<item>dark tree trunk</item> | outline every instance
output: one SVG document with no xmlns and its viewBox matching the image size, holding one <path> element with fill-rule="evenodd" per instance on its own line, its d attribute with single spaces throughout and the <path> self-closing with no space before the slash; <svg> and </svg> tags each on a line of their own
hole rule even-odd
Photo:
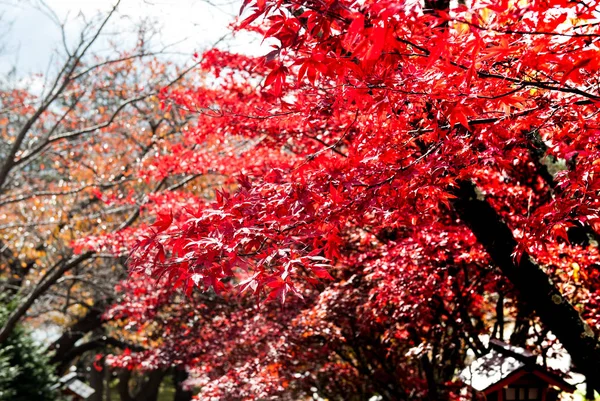
<svg viewBox="0 0 600 401">
<path fill-rule="evenodd" d="M 522 303 L 518 301 L 517 306 L 518 310 L 513 331 L 510 337 L 510 343 L 514 345 L 521 346 L 525 346 L 528 338 L 531 325 L 530 323 L 532 314 L 528 307 Z"/>
<path fill-rule="evenodd" d="M 156 370 L 146 373 L 145 382 L 137 393 L 134 399 L 136 401 L 157 401 L 160 386 L 167 371 L 161 370 Z"/>
<path fill-rule="evenodd" d="M 102 361 L 98 361 L 97 365 L 102 367 L 102 369 L 98 370 L 94 367 L 91 368 L 90 375 L 90 385 L 96 392 L 87 399 L 89 401 L 104 401 L 104 377 L 105 375 L 104 360 L 100 360 Z"/>
<path fill-rule="evenodd" d="M 8 272 L 7 277 L 4 282 L 0 284 L 1 294 L 10 298 L 16 296 L 20 290 L 24 280 L 28 273 L 35 265 L 35 261 L 31 260 L 21 261 L 11 249 L 4 242 L 0 240 L 0 266 L 6 268 Z"/>
<path fill-rule="evenodd" d="M 508 227 L 488 202 L 478 197 L 473 183 L 463 181 L 455 191 L 456 198 L 454 206 L 460 217 L 470 228 L 478 240 L 485 248 L 495 263 L 518 291 L 519 300 L 534 310 L 547 328 L 553 332 L 569 352 L 577 368 L 585 374 L 596 390 L 600 389 L 600 346 L 593 332 L 570 303 L 565 299 L 542 268 L 525 252 L 517 262 L 513 256 L 517 243 Z"/>
<path fill-rule="evenodd" d="M 429 10 L 445 10 L 449 9 L 450 4 L 450 0 L 425 0 L 423 6 L 423 7 L 426 13 Z"/>
<path fill-rule="evenodd" d="M 107 366 L 106 365 L 104 369 L 105 373 L 105 378 L 106 388 L 105 386 L 106 392 L 106 396 L 104 401 L 112 401 L 112 392 L 111 385 L 113 378 L 111 367 Z"/>
<path fill-rule="evenodd" d="M 175 368 L 173 374 L 173 381 L 175 388 L 175 393 L 173 401 L 191 401 L 193 395 L 191 391 L 185 390 L 182 385 L 184 381 L 188 378 L 188 373 L 182 368 Z"/>
<path fill-rule="evenodd" d="M 84 316 L 71 326 L 53 343 L 49 346 L 48 351 L 55 351 L 51 359 L 51 363 L 58 364 L 58 374 L 61 375 L 68 366 L 65 367 L 66 363 L 66 358 L 73 349 L 78 341 L 89 332 L 98 328 L 102 325 L 102 318 L 103 308 L 95 308 L 88 311 Z"/>
<path fill-rule="evenodd" d="M 427 383 L 428 392 L 427 396 L 429 401 L 437 401 L 438 399 L 437 384 L 435 376 L 434 368 L 429 358 L 426 353 L 421 357 L 421 362 L 425 375 Z"/>
<path fill-rule="evenodd" d="M 595 396 L 595 392 L 593 386 L 590 384 L 591 380 L 592 379 L 586 378 L 586 400 L 593 401 L 596 399 Z"/>
<path fill-rule="evenodd" d="M 17 325 L 26 314 L 31 306 L 53 285 L 68 271 L 94 256 L 92 252 L 86 252 L 86 253 L 68 258 L 64 258 L 49 270 L 31 292 L 21 300 L 17 306 L 10 314 L 2 327 L 0 327 L 0 343 L 5 342 L 9 337 Z"/>
<path fill-rule="evenodd" d="M 131 395 L 129 389 L 129 382 L 133 373 L 130 370 L 124 369 L 119 372 L 118 376 L 118 380 L 117 389 L 121 401 L 135 401 Z"/>
</svg>

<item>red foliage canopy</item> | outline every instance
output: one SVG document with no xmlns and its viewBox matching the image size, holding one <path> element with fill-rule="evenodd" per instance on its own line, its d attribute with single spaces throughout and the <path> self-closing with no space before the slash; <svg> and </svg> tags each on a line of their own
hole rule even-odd
<svg viewBox="0 0 600 401">
<path fill-rule="evenodd" d="M 506 291 L 505 279 L 514 286 L 513 299 L 535 309 L 545 327 L 553 331 L 568 349 L 580 369 L 600 384 L 600 348 L 593 336 L 599 330 L 600 294 L 598 242 L 600 181 L 600 128 L 598 123 L 600 54 L 596 43 L 600 38 L 596 1 L 475 1 L 450 7 L 446 2 L 363 1 L 337 0 L 276 1 L 245 0 L 239 29 L 259 32 L 277 43 L 267 57 L 255 58 L 213 50 L 204 55 L 205 86 L 163 92 L 164 107 L 197 114 L 197 125 L 186 133 L 186 144 L 166 145 L 168 152 L 156 158 L 148 174 L 159 177 L 183 172 L 227 178 L 212 202 L 190 195 L 184 208 L 168 206 L 132 251 L 132 269 L 159 277 L 172 288 L 183 287 L 193 299 L 193 285 L 226 293 L 232 288 L 303 307 L 278 309 L 270 304 L 261 312 L 248 305 L 229 315 L 228 342 L 268 337 L 241 332 L 251 316 L 281 315 L 271 320 L 279 328 L 269 333 L 287 333 L 288 338 L 313 339 L 330 323 L 339 329 L 344 347 L 322 341 L 314 354 L 325 370 L 333 352 L 360 376 L 359 356 L 343 358 L 352 326 L 370 340 L 351 344 L 354 349 L 383 341 L 381 371 L 413 345 L 449 346 L 441 331 L 466 330 L 467 335 L 450 335 L 451 340 L 478 349 L 476 335 L 484 329 L 472 323 L 491 310 L 489 294 Z M 428 376 L 420 388 L 410 361 L 387 372 L 396 378 L 398 395 L 403 384 L 434 392 Z M 284 372 L 272 354 L 263 353 L 252 368 Z M 283 351 L 288 359 L 288 377 L 266 392 L 281 391 L 294 377 L 289 360 L 312 361 Z M 206 377 L 230 378 L 236 362 L 226 366 L 213 361 L 219 368 Z M 358 315 L 346 320 L 337 303 Z M 460 361 L 439 377 L 450 380 Z M 283 339 L 279 349 L 292 346 Z M 213 327 L 215 318 L 200 327 Z M 212 308 L 209 316 L 225 312 Z"/>
</svg>

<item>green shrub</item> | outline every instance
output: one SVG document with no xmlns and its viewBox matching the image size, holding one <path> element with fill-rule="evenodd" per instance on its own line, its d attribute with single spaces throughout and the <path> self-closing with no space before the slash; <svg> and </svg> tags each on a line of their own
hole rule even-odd
<svg viewBox="0 0 600 401">
<path fill-rule="evenodd" d="M 52 389 L 52 385 L 57 382 L 52 368 L 40 345 L 36 344 L 32 338 L 31 333 L 21 326 L 17 326 L 6 342 L 0 344 L 0 401 L 25 401 L 53 401 L 58 398 Z M 0 303 L 0 325 L 5 322 L 10 312 L 10 306 L 4 303 Z"/>
</svg>

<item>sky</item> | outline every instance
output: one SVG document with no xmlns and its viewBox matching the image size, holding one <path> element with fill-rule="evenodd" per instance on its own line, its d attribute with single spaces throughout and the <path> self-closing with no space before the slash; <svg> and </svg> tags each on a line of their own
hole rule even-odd
<svg viewBox="0 0 600 401">
<path fill-rule="evenodd" d="M 196 51 L 201 52 L 229 31 L 228 26 L 238 14 L 241 0 L 122 0 L 107 32 L 120 32 L 132 30 L 136 21 L 146 18 L 151 19 L 153 25 L 162 29 L 155 45 L 173 45 L 169 50 L 175 53 L 172 57 L 189 58 Z M 4 74 L 14 66 L 19 76 L 45 72 L 56 48 L 61 48 L 60 29 L 44 9 L 41 0 L 0 0 L 0 43 L 4 43 L 4 48 L 0 54 L 0 74 Z M 99 12 L 105 13 L 110 10 L 117 0 L 45 0 L 45 4 L 65 23 L 68 40 L 75 41 L 81 26 L 81 14 L 90 19 Z M 238 35 L 235 39 L 229 40 L 227 46 L 236 51 L 253 54 L 261 54 L 260 41 Z M 136 36 L 132 33 L 120 36 L 122 41 L 129 38 L 133 41 Z M 102 45 L 106 46 L 106 40 L 97 44 L 100 51 Z"/>
</svg>

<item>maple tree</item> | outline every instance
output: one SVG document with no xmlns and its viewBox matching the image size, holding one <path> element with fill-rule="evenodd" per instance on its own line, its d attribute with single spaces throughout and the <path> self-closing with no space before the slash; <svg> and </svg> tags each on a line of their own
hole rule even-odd
<svg viewBox="0 0 600 401">
<path fill-rule="evenodd" d="M 206 84 L 162 92 L 164 108 L 195 116 L 197 126 L 187 131 L 183 144 L 164 144 L 166 152 L 155 159 L 150 174 L 157 179 L 170 174 L 201 174 L 223 186 L 214 199 L 189 193 L 183 202 L 166 199 L 153 227 L 133 230 L 128 237 L 108 235 L 95 238 L 91 246 L 102 250 L 132 247 L 132 270 L 157 277 L 165 299 L 155 296 L 155 283 L 134 280 L 142 287 L 124 299 L 121 313 L 132 321 L 162 323 L 162 338 L 153 352 L 118 357 L 114 362 L 123 366 L 155 366 L 174 360 L 188 365 L 198 378 L 202 394 L 229 399 L 261 398 L 316 389 L 322 394 L 376 394 L 391 400 L 454 394 L 452 379 L 467 347 L 483 353 L 477 337 L 492 325 L 485 315 L 496 309 L 498 322 L 503 319 L 505 299 L 513 305 L 520 323 L 531 320 L 513 336 L 543 326 L 540 343 L 550 330 L 568 351 L 592 388 L 600 389 L 598 245 L 598 94 L 597 2 L 493 1 L 452 5 L 447 2 L 245 0 L 238 29 L 258 33 L 276 43 L 268 55 L 256 58 L 212 49 L 202 57 Z M 194 313 L 196 287 L 222 294 L 224 304 Z M 262 309 L 244 304 L 255 296 L 283 301 L 283 310 L 268 302 Z M 349 379 L 325 385 L 314 371 L 326 377 L 329 368 Z M 171 307 L 172 290 L 182 288 L 189 298 Z M 433 370 L 438 361 L 449 361 L 446 371 Z M 503 337 L 503 324 L 495 323 L 494 334 Z M 163 308 L 168 317 L 156 317 Z M 183 316 L 195 316 L 188 324 Z"/>
<path fill-rule="evenodd" d="M 185 366 L 200 399 L 297 399 L 315 394 L 332 399 L 365 399 L 376 394 L 386 400 L 459 398 L 460 384 L 454 379 L 468 348 L 478 355 L 486 351 L 478 336 L 488 332 L 503 339 L 505 312 L 517 322 L 510 340 L 519 344 L 534 336 L 537 346 L 547 349 L 551 331 L 565 347 L 592 388 L 600 388 L 599 304 L 598 205 L 598 28 L 597 2 L 493 0 L 467 3 L 327 0 L 294 1 L 244 0 L 238 31 L 260 34 L 275 44 L 265 57 L 252 57 L 214 49 L 199 57 L 199 80 L 176 86 L 162 85 L 159 116 L 174 115 L 191 122 L 171 135 L 150 139 L 154 154 L 135 168 L 131 185 L 93 185 L 84 191 L 103 202 L 95 205 L 133 212 L 123 221 L 157 219 L 153 226 L 109 221 L 112 229 L 81 229 L 49 275 L 56 282 L 82 262 L 99 256 L 114 258 L 131 250 L 132 278 L 120 286 L 120 299 L 105 315 L 112 344 L 125 352 L 105 358 L 109 365 L 120 369 L 122 399 L 130 399 L 128 385 L 133 369 L 150 372 L 155 385 L 171 366 Z M 47 151 L 54 142 L 9 155 L 0 169 L 0 191 L 17 188 L 14 200 L 46 185 L 43 176 L 35 175 L 23 193 L 13 184 L 23 180 L 14 167 L 33 150 Z M 68 120 L 67 133 L 94 133 L 78 119 Z M 49 113 L 40 128 L 64 127 L 60 114 Z M 28 130 L 8 131 L 9 143 L 22 145 Z M 13 105 L 27 104 L 25 91 L 3 95 Z M 13 328 L 38 297 L 27 297 L 19 314 L 13 314 Z M 8 267 L 17 271 L 22 261 L 7 253 Z M 113 124 L 113 114 L 98 113 L 99 124 Z M 32 125 L 26 120 L 3 122 L 5 127 Z M 125 121 L 119 127 L 126 136 L 136 124 Z M 24 265 L 37 266 L 34 246 Z M 22 115 L 38 117 L 45 113 L 28 108 Z M 89 178 L 82 164 L 74 175 Z M 74 349 L 77 337 L 61 338 Z M 99 162 L 110 176 L 114 166 Z M 108 101 L 122 95 L 110 91 Z M 197 177 L 199 185 L 185 185 Z"/>
</svg>

